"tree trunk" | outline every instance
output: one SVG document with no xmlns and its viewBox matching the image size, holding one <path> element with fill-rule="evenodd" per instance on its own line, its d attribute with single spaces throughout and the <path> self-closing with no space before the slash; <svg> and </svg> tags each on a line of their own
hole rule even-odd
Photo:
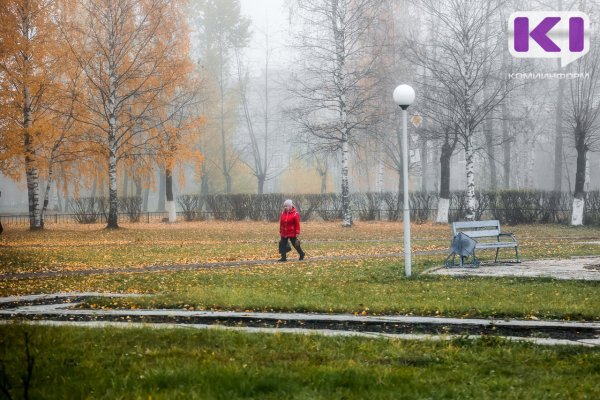
<svg viewBox="0 0 600 400">
<path fill-rule="evenodd" d="M 57 207 L 59 212 L 63 212 L 65 210 L 63 206 L 63 203 L 60 191 L 58 182 L 56 182 L 56 191 L 57 203 Z"/>
<path fill-rule="evenodd" d="M 585 202 L 585 183 L 586 159 L 588 148 L 586 144 L 585 145 L 586 132 L 582 131 L 580 127 L 576 126 L 575 131 L 577 158 L 576 166 L 575 185 L 573 205 L 573 210 L 571 224 L 575 226 L 579 225 L 583 225 L 583 218 Z"/>
<path fill-rule="evenodd" d="M 440 188 L 437 217 L 436 222 L 439 223 L 443 223 L 447 224 L 448 222 L 450 199 L 450 173 L 451 169 L 450 162 L 453 150 L 449 143 L 446 141 L 441 148 L 440 163 Z"/>
<path fill-rule="evenodd" d="M 35 154 L 29 133 L 25 133 L 25 153 L 26 151 L 25 161 L 26 177 L 28 193 L 29 212 L 30 226 L 30 230 L 38 230 L 43 229 L 43 223 L 41 218 L 39 192 L 39 173 L 35 159 Z"/>
<path fill-rule="evenodd" d="M 113 31 L 109 37 L 109 48 L 111 52 L 109 55 L 109 60 L 107 69 L 109 82 L 108 87 L 108 100 L 107 104 L 108 118 L 108 134 L 109 156 L 109 211 L 107 229 L 118 229 L 118 205 L 117 182 L 117 161 L 118 163 L 117 153 L 118 149 L 117 144 L 118 122 L 117 113 L 117 103 L 116 74 L 117 72 L 115 51 L 116 47 L 116 41 Z"/>
<path fill-rule="evenodd" d="M 158 172 L 159 174 L 159 184 L 158 199 L 158 203 L 156 211 L 158 212 L 162 212 L 166 211 L 165 205 L 166 183 L 166 177 L 162 170 Z"/>
<path fill-rule="evenodd" d="M 113 132 L 109 137 L 109 207 L 109 211 L 107 228 L 112 229 L 118 229 L 118 207 L 117 184 L 117 167 L 116 146 Z"/>
<path fill-rule="evenodd" d="M 384 177 L 385 170 L 383 158 L 383 152 L 379 150 L 379 157 L 377 173 L 376 188 L 376 192 L 380 193 L 384 191 L 384 181 L 385 175 Z"/>
<path fill-rule="evenodd" d="M 511 164 L 511 140 L 509 136 L 509 121 L 508 108 L 505 101 L 501 104 L 502 121 L 503 155 L 503 186 L 506 190 L 510 188 Z"/>
<path fill-rule="evenodd" d="M 266 180 L 264 175 L 261 175 L 257 176 L 257 193 L 259 194 L 263 194 L 264 192 L 264 188 L 265 180 Z"/>
<path fill-rule="evenodd" d="M 48 179 L 46 183 L 46 187 L 43 200 L 43 206 L 41 212 L 41 217 L 42 225 L 43 227 L 45 213 L 47 209 L 49 202 L 49 198 L 50 194 L 51 186 L 53 182 L 53 171 L 52 164 L 50 164 L 50 166 L 48 170 Z"/>
<path fill-rule="evenodd" d="M 554 153 L 554 191 L 558 192 L 562 191 L 563 161 L 563 108 L 565 79 L 558 79 L 558 89 L 556 109 L 556 114 L 555 112 L 556 120 L 555 144 Z"/>
<path fill-rule="evenodd" d="M 25 158 L 25 164 L 26 176 L 28 195 L 30 230 L 38 230 L 43 229 L 43 223 L 40 209 L 39 188 L 39 174 L 34 146 L 31 135 L 29 131 L 32 125 L 32 117 L 31 104 L 32 100 L 29 93 L 29 89 L 26 85 L 23 90 L 24 99 L 23 116 L 24 136 Z"/>
<path fill-rule="evenodd" d="M 148 212 L 149 211 L 148 206 L 149 196 L 150 190 L 149 185 L 144 188 L 143 192 L 142 209 L 144 212 Z"/>
<path fill-rule="evenodd" d="M 420 155 L 421 159 L 421 192 L 427 192 L 427 174 L 428 170 L 427 157 L 427 149 L 428 151 L 427 143 L 428 145 L 427 139 L 423 137 L 421 141 Z"/>
<path fill-rule="evenodd" d="M 327 172 L 326 170 L 319 173 L 321 180 L 321 194 L 323 194 L 327 193 Z"/>
<path fill-rule="evenodd" d="M 498 185 L 497 172 L 496 161 L 494 155 L 494 137 L 493 126 L 491 116 L 488 116 L 485 120 L 484 128 L 485 138 L 488 156 L 489 169 L 490 179 L 490 190 L 496 190 Z"/>
<path fill-rule="evenodd" d="M 226 193 L 231 193 L 232 189 L 232 179 L 229 170 L 227 159 L 227 151 L 225 134 L 225 130 L 224 99 L 224 73 L 223 68 L 221 68 L 220 75 L 219 89 L 220 97 L 220 122 L 221 144 L 222 168 L 226 186 L 225 189 Z M 221 47 L 220 51 L 220 55 L 221 65 L 224 65 L 224 59 L 223 50 Z"/>
<path fill-rule="evenodd" d="M 166 168 L 166 207 L 168 214 L 168 219 L 170 224 L 176 222 L 176 208 L 174 200 L 173 191 L 173 180 L 172 171 L 168 168 Z"/>
<path fill-rule="evenodd" d="M 201 174 L 200 195 L 203 196 L 207 196 L 209 193 L 209 178 L 208 173 L 205 166 L 205 162 L 203 162 L 201 168 Z"/>
<path fill-rule="evenodd" d="M 347 138 L 347 134 L 345 134 L 346 140 L 343 141 L 342 146 L 342 202 L 343 218 L 342 227 L 351 227 L 353 224 L 350 201 L 349 182 L 349 144 Z"/>
<path fill-rule="evenodd" d="M 465 218 L 470 221 L 473 221 L 475 218 L 476 200 L 475 195 L 475 187 L 474 164 L 474 157 L 473 144 L 472 146 L 470 135 L 467 135 L 467 140 L 465 144 L 465 157 L 466 165 L 465 163 L 466 171 L 467 182 L 466 199 L 467 202 L 466 207 L 466 214 Z"/>
<path fill-rule="evenodd" d="M 129 175 L 126 171 L 123 175 L 123 180 L 122 184 L 123 184 L 122 188 L 122 192 L 121 196 L 124 197 L 128 197 L 129 195 Z"/>
</svg>

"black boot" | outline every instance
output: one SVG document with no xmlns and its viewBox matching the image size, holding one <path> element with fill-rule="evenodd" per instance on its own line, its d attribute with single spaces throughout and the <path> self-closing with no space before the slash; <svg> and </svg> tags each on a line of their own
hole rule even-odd
<svg viewBox="0 0 600 400">
<path fill-rule="evenodd" d="M 287 261 L 286 254 L 282 254 L 280 259 L 276 261 L 281 262 L 285 262 Z"/>
</svg>

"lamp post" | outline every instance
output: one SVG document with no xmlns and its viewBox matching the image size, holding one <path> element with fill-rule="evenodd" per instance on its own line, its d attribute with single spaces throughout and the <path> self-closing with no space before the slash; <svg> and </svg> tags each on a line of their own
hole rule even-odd
<svg viewBox="0 0 600 400">
<path fill-rule="evenodd" d="M 407 128 L 407 109 L 414 101 L 415 97 L 415 93 L 412 87 L 405 84 L 403 84 L 396 87 L 393 93 L 393 98 L 395 103 L 402 108 L 403 120 L 402 152 L 403 164 L 403 193 L 404 191 L 403 212 L 404 240 L 405 264 L 405 276 L 411 277 L 411 256 L 410 233 L 410 213 L 408 187 L 408 151 Z"/>
</svg>

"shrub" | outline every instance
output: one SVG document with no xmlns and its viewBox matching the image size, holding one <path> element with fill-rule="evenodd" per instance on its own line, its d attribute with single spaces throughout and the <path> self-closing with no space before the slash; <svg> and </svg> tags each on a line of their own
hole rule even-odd
<svg viewBox="0 0 600 400">
<path fill-rule="evenodd" d="M 102 205 L 99 201 L 99 198 L 93 197 L 83 197 L 81 198 L 70 198 L 67 202 L 67 210 L 74 214 L 74 218 L 78 223 L 85 224 L 91 224 L 99 222 L 103 211 Z"/>
<path fill-rule="evenodd" d="M 130 222 L 139 222 L 140 220 L 142 204 L 142 198 L 139 196 L 132 196 L 130 197 L 123 197 L 118 199 L 118 207 L 120 212 L 126 213 L 128 217 Z"/>
</svg>

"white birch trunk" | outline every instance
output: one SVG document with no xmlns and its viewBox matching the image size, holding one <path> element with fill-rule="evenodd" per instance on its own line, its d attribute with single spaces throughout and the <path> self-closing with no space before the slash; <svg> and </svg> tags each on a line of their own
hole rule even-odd
<svg viewBox="0 0 600 400">
<path fill-rule="evenodd" d="M 572 226 L 579 226 L 583 225 L 583 216 L 584 212 L 585 200 L 584 199 L 574 198 L 573 203 L 573 207 L 571 223 Z"/>
<path fill-rule="evenodd" d="M 350 205 L 349 180 L 349 166 L 349 145 L 348 140 L 344 140 L 342 144 L 342 198 L 343 218 L 342 227 L 351 227 L 353 223 L 352 219 L 352 215 Z"/>
<path fill-rule="evenodd" d="M 166 201 L 166 209 L 168 213 L 168 219 L 169 223 L 175 223 L 177 220 L 176 210 L 176 206 L 174 201 Z"/>
<path fill-rule="evenodd" d="M 109 156 L 109 211 L 107 228 L 118 229 L 118 209 L 117 174 L 117 157 L 118 145 L 117 140 L 118 126 L 116 108 L 117 104 L 116 81 L 116 74 L 117 74 L 115 61 L 116 41 L 113 36 L 115 32 L 111 32 L 109 43 L 109 49 L 110 53 L 108 67 L 108 104 L 106 109 L 108 116 L 108 134 Z"/>
<path fill-rule="evenodd" d="M 40 207 L 39 190 L 39 172 L 36 163 L 36 158 L 35 149 L 29 130 L 32 125 L 32 100 L 30 95 L 28 86 L 26 84 L 23 90 L 24 99 L 23 100 L 25 105 L 23 111 L 24 125 L 25 131 L 24 135 L 25 155 L 25 164 L 29 211 L 30 229 L 35 230 L 42 229 L 42 219 Z"/>
<path fill-rule="evenodd" d="M 449 211 L 450 199 L 440 198 L 438 202 L 438 206 L 436 222 L 439 223 L 446 224 L 448 223 Z"/>
<path fill-rule="evenodd" d="M 116 145 L 113 138 L 110 143 L 109 160 L 109 208 L 108 221 L 107 228 L 118 228 L 118 207 L 117 184 L 117 168 Z"/>
<path fill-rule="evenodd" d="M 466 220 L 474 220 L 475 218 L 476 201 L 475 194 L 475 188 L 474 165 L 474 157 L 473 148 L 468 135 L 467 138 L 467 143 L 465 147 L 465 161 L 467 184 L 466 196 L 467 204 L 467 211 Z"/>
<path fill-rule="evenodd" d="M 380 157 L 378 165 L 377 175 L 376 186 L 376 192 L 380 193 L 384 191 L 384 165 L 383 160 L 380 152 Z"/>
<path fill-rule="evenodd" d="M 30 229 L 35 230 L 42 228 L 42 223 L 40 206 L 39 195 L 39 173 L 32 160 L 26 163 L 26 176 L 28 192 L 29 204 Z"/>
<path fill-rule="evenodd" d="M 535 167 L 536 156 L 535 147 L 532 143 L 530 147 L 529 145 L 529 152 L 527 162 L 527 169 L 525 182 L 525 186 L 528 188 L 532 188 L 534 187 L 533 183 L 534 165 Z"/>
</svg>

